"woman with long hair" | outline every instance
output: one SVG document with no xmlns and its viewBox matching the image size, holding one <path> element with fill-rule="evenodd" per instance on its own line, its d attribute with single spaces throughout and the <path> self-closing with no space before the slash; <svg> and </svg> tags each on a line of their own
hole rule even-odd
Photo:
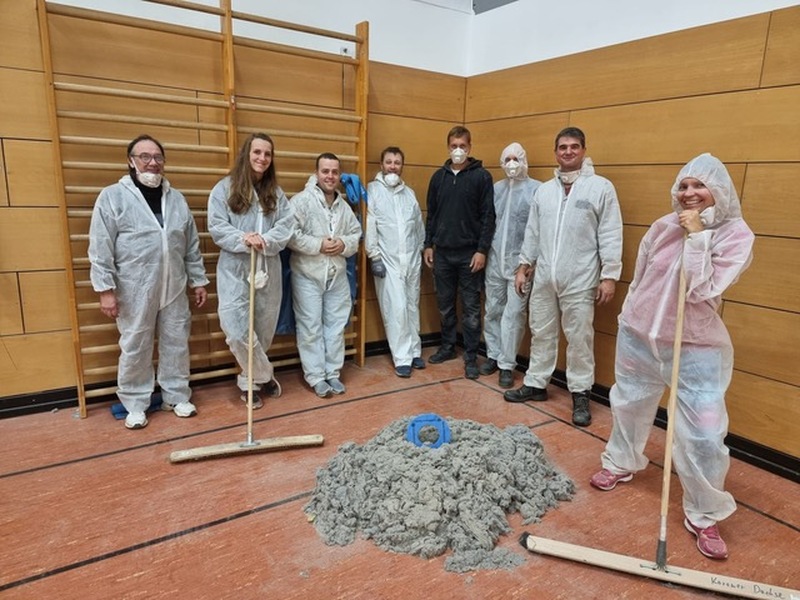
<svg viewBox="0 0 800 600">
<path fill-rule="evenodd" d="M 241 370 L 236 382 L 242 392 L 242 401 L 247 401 L 247 390 L 250 254 L 252 248 L 258 253 L 255 283 L 253 368 L 253 408 L 259 408 L 264 405 L 258 391 L 275 398 L 281 394 L 281 387 L 274 377 L 273 368 L 266 353 L 274 338 L 282 294 L 281 264 L 279 254 L 292 236 L 293 214 L 288 199 L 278 184 L 274 162 L 274 144 L 269 135 L 255 132 L 244 141 L 230 174 L 215 185 L 210 194 L 208 206 L 208 228 L 213 239 L 220 249 L 217 272 L 218 313 L 221 327 L 226 335 L 226 341 Z"/>
</svg>

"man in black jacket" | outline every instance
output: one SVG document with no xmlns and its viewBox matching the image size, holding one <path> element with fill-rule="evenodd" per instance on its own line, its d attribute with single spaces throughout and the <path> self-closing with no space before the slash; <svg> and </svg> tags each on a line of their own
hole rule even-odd
<svg viewBox="0 0 800 600">
<path fill-rule="evenodd" d="M 424 256 L 425 265 L 432 268 L 441 323 L 442 346 L 430 357 L 429 362 L 435 364 L 456 358 L 455 344 L 457 323 L 456 302 L 457 293 L 461 294 L 462 310 L 462 328 L 464 347 L 465 376 L 470 379 L 478 379 L 477 353 L 481 335 L 481 312 L 480 299 L 483 271 L 495 228 L 495 219 L 492 177 L 479 160 L 469 157 L 471 146 L 471 135 L 468 129 L 457 125 L 448 132 L 447 141 L 450 158 L 431 177 L 427 195 L 427 217 Z"/>
</svg>

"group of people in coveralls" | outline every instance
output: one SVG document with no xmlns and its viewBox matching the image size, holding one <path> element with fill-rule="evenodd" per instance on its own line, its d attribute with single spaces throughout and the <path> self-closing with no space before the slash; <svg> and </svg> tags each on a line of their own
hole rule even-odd
<svg viewBox="0 0 800 600">
<path fill-rule="evenodd" d="M 480 160 L 473 157 L 470 130 L 456 125 L 447 135 L 448 160 L 431 175 L 425 220 L 413 190 L 401 179 L 406 156 L 399 147 L 389 146 L 380 154 L 380 170 L 367 187 L 368 207 L 364 240 L 396 375 L 405 378 L 426 367 L 421 345 L 419 304 L 422 263 L 432 269 L 441 324 L 441 345 L 427 360 L 433 365 L 456 358 L 459 296 L 465 378 L 497 374 L 507 402 L 544 401 L 557 358 L 559 329 L 567 340 L 567 385 L 573 399 L 572 423 L 583 428 L 591 424 L 590 395 L 594 380 L 594 307 L 612 301 L 622 269 L 622 217 L 613 184 L 595 172 L 582 130 L 570 126 L 555 135 L 555 176 L 543 183 L 529 177 L 526 150 L 516 141 L 502 150 L 499 162 L 505 176 L 495 184 Z M 718 312 L 722 294 L 750 264 L 754 236 L 742 218 L 738 195 L 726 167 L 711 154 L 699 154 L 680 169 L 671 190 L 671 211 L 652 225 L 640 243 L 633 278 L 619 316 L 614 383 L 609 396 L 614 426 L 591 485 L 608 492 L 648 465 L 644 450 L 663 391 L 670 381 L 679 294 L 686 294 L 675 421 L 674 462 L 684 490 L 685 524 L 704 556 L 723 560 L 728 551 L 716 525 L 735 511 L 735 502 L 723 485 L 728 468 L 726 392 L 732 375 L 733 353 L 730 339 Z M 237 382 L 246 403 L 248 382 L 252 380 L 254 408 L 282 392 L 267 354 L 276 330 L 282 291 L 280 251 L 291 248 L 291 280 L 297 342 L 305 380 L 319 397 L 346 392 L 339 375 L 344 361 L 344 332 L 353 306 L 345 259 L 356 253 L 363 229 L 339 189 L 342 165 L 334 153 L 321 153 L 304 190 L 289 201 L 277 182 L 272 138 L 257 132 L 246 139 L 229 174 L 213 187 L 208 202 L 208 230 L 220 250 L 216 273 L 219 322 L 241 371 Z M 118 396 L 127 411 L 126 428 L 143 429 L 156 379 L 162 391 L 162 408 L 184 418 L 197 414 L 189 385 L 190 296 L 198 309 L 206 303 L 208 282 L 201 257 L 198 232 L 186 200 L 163 175 L 166 154 L 160 141 L 143 134 L 127 145 L 128 173 L 97 196 L 90 227 L 91 280 L 103 314 L 116 320 L 119 332 Z M 529 364 L 521 386 L 513 389 L 517 355 L 527 318 L 531 334 Z M 253 367 L 248 374 L 249 292 L 255 287 Z M 482 330 L 487 359 L 477 364 Z M 153 369 L 154 339 L 158 338 L 158 374 Z M 251 282 L 251 251 L 257 255 L 255 279 Z M 485 289 L 485 312 L 481 320 L 481 295 Z M 687 289 L 678 289 L 682 270 Z"/>
</svg>

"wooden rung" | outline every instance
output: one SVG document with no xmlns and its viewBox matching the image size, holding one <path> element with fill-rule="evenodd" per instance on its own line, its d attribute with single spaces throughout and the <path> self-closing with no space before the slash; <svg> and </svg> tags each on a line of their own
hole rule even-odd
<svg viewBox="0 0 800 600">
<path fill-rule="evenodd" d="M 228 102 L 221 100 L 204 99 L 188 96 L 180 96 L 147 92 L 140 92 L 131 90 L 62 82 L 54 82 L 54 87 L 56 90 L 63 91 L 133 98 L 151 101 L 159 101 L 200 106 L 224 108 L 228 108 Z M 127 146 L 128 141 L 123 145 Z M 52 6 L 49 2 L 47 6 Z"/>
<path fill-rule="evenodd" d="M 93 210 L 89 209 L 68 209 L 67 214 L 68 218 L 91 218 Z"/>
<path fill-rule="evenodd" d="M 318 155 L 318 153 L 314 152 L 284 151 L 286 152 L 277 152 L 276 156 L 280 158 L 294 158 L 314 160 Z M 336 154 L 342 160 L 350 160 L 357 161 L 359 157 L 352 155 L 348 155 Z"/>
<path fill-rule="evenodd" d="M 119 352 L 120 349 L 118 344 L 112 344 L 108 345 L 88 347 L 82 347 L 80 351 L 82 355 L 92 355 L 103 354 L 111 352 Z"/>
<path fill-rule="evenodd" d="M 85 369 L 83 371 L 84 376 L 101 375 L 115 374 L 117 371 L 117 366 L 116 365 L 112 366 L 100 367 Z"/>
<path fill-rule="evenodd" d="M 191 121 L 160 119 L 135 116 L 78 111 L 57 111 L 57 117 L 65 119 L 71 119 L 118 122 L 158 126 L 193 129 L 215 131 L 227 131 L 228 127 L 224 124 L 207 123 L 198 121 Z"/>
<path fill-rule="evenodd" d="M 120 25 L 137 28 L 149 31 L 156 31 L 192 37 L 219 42 L 224 39 L 221 33 L 185 26 L 174 25 L 152 20 L 138 18 L 92 10 L 56 4 L 48 1 L 45 5 L 48 14 L 56 14 L 86 20 Z"/>
<path fill-rule="evenodd" d="M 363 43 L 363 39 L 357 36 L 298 24 L 291 23 L 232 10 L 231 14 L 233 18 L 250 22 L 294 31 L 356 43 Z"/>
<path fill-rule="evenodd" d="M 130 141 L 120 139 L 77 136 L 59 136 L 60 143 L 70 143 L 80 145 L 105 146 L 126 148 Z M 217 146 L 209 146 L 194 144 L 163 143 L 165 150 L 186 151 L 209 153 L 227 154 L 228 150 L 227 147 Z"/>
<path fill-rule="evenodd" d="M 247 110 L 257 112 L 261 112 L 313 118 L 319 118 L 359 123 L 363 120 L 359 116 L 352 114 L 346 114 L 324 111 L 316 111 L 286 107 L 270 106 L 246 103 L 237 103 L 237 110 Z"/>
<path fill-rule="evenodd" d="M 183 0 L 144 0 L 147 2 L 164 5 L 187 9 L 214 15 L 221 16 L 221 17 L 225 15 L 225 11 L 221 8 L 214 7 L 207 5 L 200 4 Z"/>
<path fill-rule="evenodd" d="M 273 138 L 286 137 L 317 140 L 334 141 L 353 143 L 358 143 L 360 139 L 356 136 L 352 136 L 331 134 L 308 132 L 289 130 L 276 130 L 270 129 L 269 132 Z M 237 132 L 249 134 L 263 131 L 263 128 L 242 127 L 238 127 Z M 282 155 L 279 151 L 277 155 Z"/>
<path fill-rule="evenodd" d="M 122 172 L 126 171 L 126 165 L 119 163 L 107 163 L 76 161 L 63 161 L 61 166 L 65 169 L 88 170 L 96 171 L 101 170 L 108 170 Z M 166 176 L 172 173 L 195 174 L 206 174 L 224 176 L 230 171 L 226 168 L 196 167 L 176 166 L 170 165 L 166 170 Z"/>
<path fill-rule="evenodd" d="M 327 51 L 306 49 L 280 44 L 246 38 L 239 36 L 234 36 L 233 39 L 235 45 L 270 51 L 277 53 L 297 56 L 356 66 L 358 65 L 358 61 L 349 56 Z"/>
</svg>

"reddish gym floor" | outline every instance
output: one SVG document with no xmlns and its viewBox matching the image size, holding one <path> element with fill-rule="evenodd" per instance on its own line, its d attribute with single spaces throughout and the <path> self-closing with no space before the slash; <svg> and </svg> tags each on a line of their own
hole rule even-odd
<svg viewBox="0 0 800 600">
<path fill-rule="evenodd" d="M 194 400 L 201 414 L 185 421 L 167 412 L 154 413 L 146 430 L 129 431 L 113 418 L 107 404 L 90 406 L 88 419 L 78 419 L 73 409 L 0 420 L 3 451 L 0 461 L 0 597 L 12 599 L 295 599 L 433 600 L 541 598 L 715 598 L 715 594 L 524 551 L 516 541 L 524 530 L 539 536 L 653 561 L 657 548 L 664 432 L 655 428 L 647 452 L 653 463 L 632 481 L 611 492 L 598 492 L 588 485 L 610 430 L 610 409 L 593 402 L 593 426 L 581 430 L 570 423 L 571 404 L 566 391 L 552 387 L 549 402 L 518 405 L 503 402 L 495 375 L 474 381 L 464 380 L 461 360 L 431 366 L 406 380 L 395 377 L 388 356 L 377 356 L 360 368 L 348 362 L 342 374 L 347 393 L 320 401 L 303 383 L 299 370 L 280 373 L 284 394 L 255 413 L 255 439 L 320 433 L 325 437 L 324 446 L 179 464 L 168 462 L 171 451 L 245 440 L 246 411 L 232 382 L 196 388 Z M 513 532 L 498 543 L 526 557 L 523 565 L 515 569 L 454 574 L 444 571 L 444 555 L 430 560 L 384 552 L 365 539 L 345 547 L 326 547 L 302 511 L 313 489 L 316 473 L 345 441 L 366 442 L 392 420 L 427 412 L 502 426 L 524 423 L 542 440 L 549 459 L 577 483 L 575 499 L 547 513 L 540 524 L 523 527 L 517 514 L 509 517 Z M 727 486 L 739 503 L 737 512 L 720 527 L 732 553 L 728 561 L 716 562 L 702 557 L 682 525 L 679 483 L 673 478 L 667 541 L 669 565 L 796 589 L 800 588 L 800 496 L 797 484 L 733 459 Z"/>
</svg>

